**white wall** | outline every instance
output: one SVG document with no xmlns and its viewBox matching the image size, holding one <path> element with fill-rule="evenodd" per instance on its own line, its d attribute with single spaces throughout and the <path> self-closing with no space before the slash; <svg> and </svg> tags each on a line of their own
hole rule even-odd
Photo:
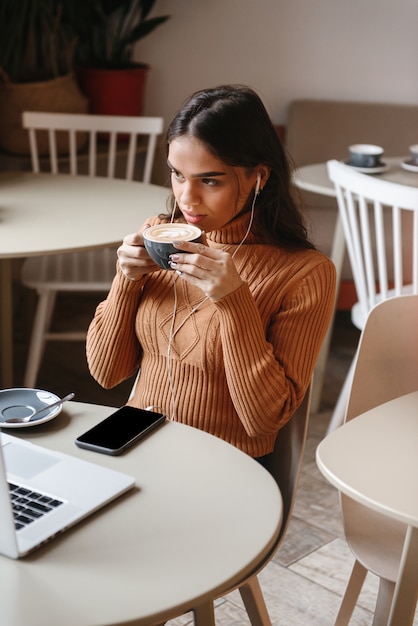
<svg viewBox="0 0 418 626">
<path fill-rule="evenodd" d="M 172 18 L 137 45 L 135 58 L 152 66 L 148 80 L 144 114 L 163 115 L 167 123 L 184 100 L 195 90 L 222 83 L 245 83 L 256 89 L 263 99 L 275 123 L 285 123 L 287 105 L 292 99 L 305 97 L 407 103 L 418 103 L 418 0 L 157 0 L 153 15 L 169 14 Z"/>
<path fill-rule="evenodd" d="M 157 0 L 153 15 L 171 14 L 171 19 L 138 44 L 134 58 L 150 65 L 144 113 L 163 116 L 167 124 L 184 100 L 196 90 L 223 83 L 244 83 L 254 88 L 261 95 L 274 123 L 286 124 L 287 105 L 295 98 L 309 98 L 418 104 L 418 0 Z M 311 215 L 314 240 L 326 253 L 330 251 L 336 212 L 328 211 L 324 217 L 320 211 Z M 162 158 L 156 182 L 166 181 L 166 169 Z M 350 271 L 347 265 L 344 276 L 349 277 Z"/>
</svg>

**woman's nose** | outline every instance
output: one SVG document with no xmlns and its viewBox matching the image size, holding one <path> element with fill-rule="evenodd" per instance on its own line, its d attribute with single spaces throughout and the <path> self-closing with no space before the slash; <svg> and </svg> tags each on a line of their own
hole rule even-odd
<svg viewBox="0 0 418 626">
<path fill-rule="evenodd" d="M 181 201 L 183 205 L 196 205 L 200 203 L 200 198 L 196 186 L 193 181 L 187 182 L 187 181 L 182 185 L 181 197 Z"/>
</svg>

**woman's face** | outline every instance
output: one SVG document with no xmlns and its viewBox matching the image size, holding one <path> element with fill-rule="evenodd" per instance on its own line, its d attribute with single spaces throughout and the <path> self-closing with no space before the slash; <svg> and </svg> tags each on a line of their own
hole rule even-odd
<svg viewBox="0 0 418 626">
<path fill-rule="evenodd" d="M 207 232 L 219 229 L 226 225 L 238 214 L 242 211 L 250 196 L 252 199 L 257 178 L 257 170 L 249 174 L 245 168 L 229 166 L 213 156 L 202 142 L 193 137 L 187 136 L 182 136 L 170 142 L 168 156 L 168 165 L 171 170 L 171 182 L 174 195 L 178 206 L 187 222 L 197 226 Z"/>
</svg>

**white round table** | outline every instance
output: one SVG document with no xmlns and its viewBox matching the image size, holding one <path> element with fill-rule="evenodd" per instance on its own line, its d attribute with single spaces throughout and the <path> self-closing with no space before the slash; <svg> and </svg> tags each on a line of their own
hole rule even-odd
<svg viewBox="0 0 418 626">
<path fill-rule="evenodd" d="M 261 465 L 229 444 L 202 431 L 169 421 L 121 457 L 111 457 L 77 448 L 73 442 L 77 436 L 115 410 L 107 407 L 70 402 L 55 420 L 34 428 L 17 430 L 12 433 L 34 442 L 134 475 L 137 487 L 107 507 L 19 562 L 0 556 L 0 593 L 1 623 L 8 626 L 101 626 L 134 622 L 136 626 L 148 626 L 174 617 L 194 608 L 199 608 L 199 624 L 213 624 L 213 600 L 243 581 L 259 566 L 274 547 L 281 526 L 282 501 L 276 482 Z"/>
<path fill-rule="evenodd" d="M 0 175 L 0 295 L 2 304 L 0 314 L 1 327 L 2 385 L 8 388 L 12 383 L 12 314 L 11 259 L 87 249 L 101 248 L 119 243 L 127 233 L 136 231 L 147 218 L 165 211 L 169 189 L 144 183 L 97 177 L 6 172 Z"/>
<path fill-rule="evenodd" d="M 351 420 L 333 432 L 320 443 L 316 452 L 317 465 L 328 481 L 352 499 L 383 514 L 402 522 L 408 526 L 399 573 L 389 619 L 388 626 L 407 626 L 413 623 L 418 590 L 418 421 L 418 391 L 378 406 Z"/>
</svg>

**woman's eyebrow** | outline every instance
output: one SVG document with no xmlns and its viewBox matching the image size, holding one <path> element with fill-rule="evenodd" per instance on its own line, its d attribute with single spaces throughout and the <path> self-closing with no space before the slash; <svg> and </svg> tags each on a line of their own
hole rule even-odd
<svg viewBox="0 0 418 626">
<path fill-rule="evenodd" d="M 209 171 L 207 172 L 197 173 L 192 175 L 192 178 L 207 178 L 212 177 L 225 176 L 227 172 L 217 171 Z M 167 160 L 167 164 L 169 168 L 177 172 L 178 170 L 171 164 L 169 160 Z"/>
<path fill-rule="evenodd" d="M 204 172 L 192 175 L 192 178 L 205 178 L 214 177 L 225 176 L 226 174 L 225 172 L 217 171 L 211 171 L 207 172 Z"/>
</svg>

